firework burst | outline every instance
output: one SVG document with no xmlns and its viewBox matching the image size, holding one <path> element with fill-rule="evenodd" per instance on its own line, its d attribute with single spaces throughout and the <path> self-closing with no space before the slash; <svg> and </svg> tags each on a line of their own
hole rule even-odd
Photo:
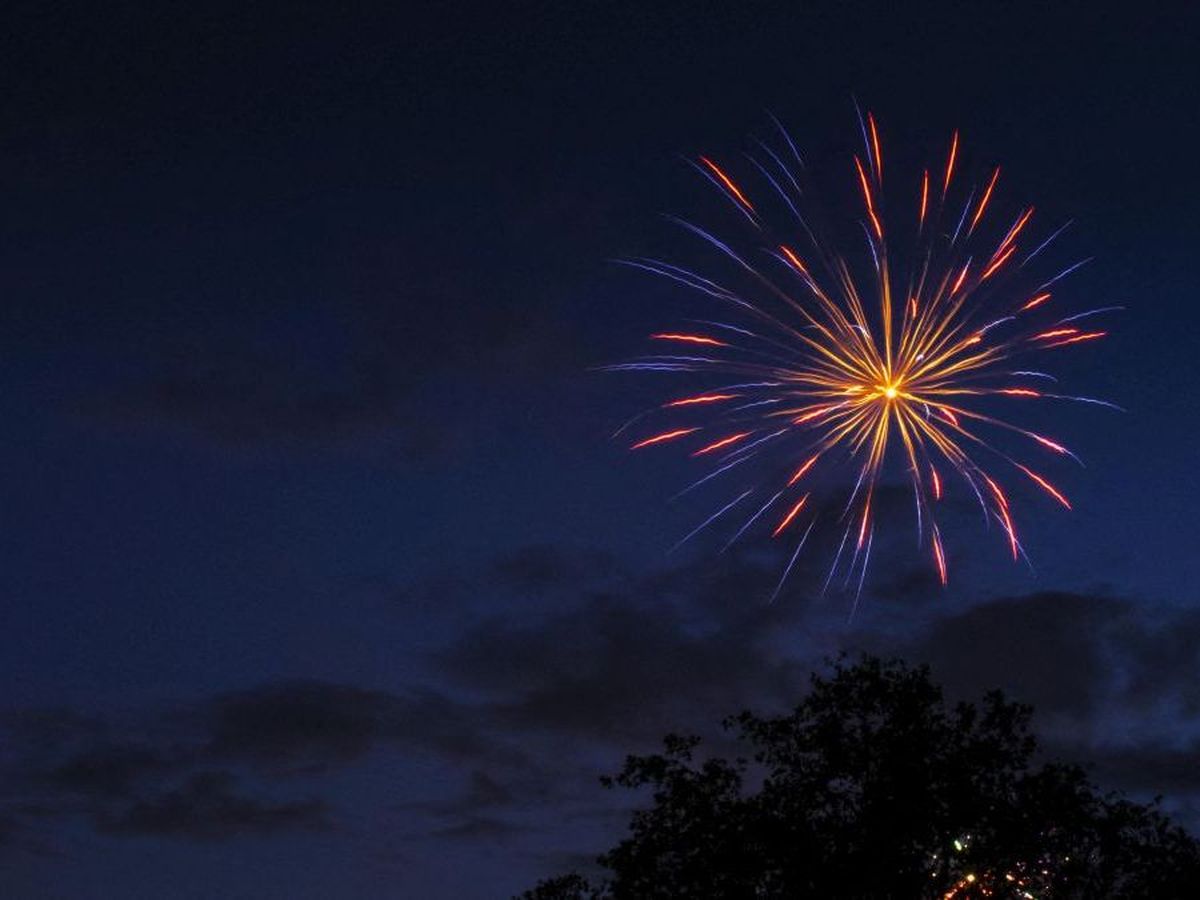
<svg viewBox="0 0 1200 900">
<path fill-rule="evenodd" d="M 1037 236 L 1033 207 L 1019 208 L 994 226 L 987 215 L 1000 205 L 1001 171 L 997 166 L 974 186 L 961 185 L 959 135 L 955 131 L 941 163 L 924 171 L 894 215 L 884 213 L 884 166 L 877 120 L 870 114 L 860 120 L 864 147 L 847 171 L 862 202 L 860 222 L 868 253 L 859 266 L 831 248 L 806 211 L 805 167 L 793 141 L 778 122 L 778 146 L 758 141 L 747 168 L 763 195 L 760 199 L 732 168 L 703 155 L 690 162 L 734 210 L 746 241 L 723 240 L 693 222 L 672 219 L 719 256 L 732 274 L 726 284 L 659 259 L 637 258 L 623 261 L 704 294 L 725 311 L 720 318 L 695 320 L 650 334 L 656 352 L 607 368 L 620 371 L 686 373 L 707 387 L 675 394 L 621 428 L 637 430 L 633 451 L 677 444 L 712 467 L 686 491 L 731 472 L 754 471 L 756 484 L 738 492 L 684 539 L 741 515 L 727 544 L 756 532 L 796 544 L 774 594 L 778 595 L 819 515 L 812 488 L 814 473 L 825 467 L 848 466 L 848 498 L 827 515 L 840 525 L 842 538 L 824 586 L 840 572 L 861 591 L 876 528 L 875 503 L 887 460 L 896 460 L 906 471 L 914 497 L 918 538 L 943 584 L 947 582 L 947 556 L 936 507 L 953 487 L 973 494 L 987 522 L 994 521 L 1014 561 L 1024 554 L 1006 484 L 1019 478 L 1069 510 L 1069 498 L 1043 474 L 1038 456 L 1079 458 L 1058 440 L 1013 423 L 1009 412 L 1023 404 L 1066 400 L 1113 405 L 1058 392 L 1054 378 L 1021 359 L 1088 345 L 1106 334 L 1095 318 L 1117 307 L 1066 314 L 1056 296 L 1058 282 L 1088 260 L 1038 280 L 1034 262 L 1067 225 Z M 906 254 L 893 257 L 888 229 L 895 224 Z M 783 229 L 769 224 L 772 208 L 787 220 Z"/>
</svg>

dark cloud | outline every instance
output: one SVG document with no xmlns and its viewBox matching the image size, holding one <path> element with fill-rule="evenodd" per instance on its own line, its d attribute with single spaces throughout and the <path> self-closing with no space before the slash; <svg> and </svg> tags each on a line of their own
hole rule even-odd
<svg viewBox="0 0 1200 900">
<path fill-rule="evenodd" d="M 326 804 L 315 800 L 285 803 L 274 803 L 248 797 L 238 792 L 236 779 L 227 772 L 202 772 L 191 775 L 180 787 L 164 791 L 150 798 L 136 800 L 116 814 L 102 813 L 96 817 L 96 827 L 102 832 L 125 835 L 172 837 L 200 840 L 220 840 L 246 833 L 264 834 L 285 831 L 326 827 Z"/>
<path fill-rule="evenodd" d="M 1125 688 L 1132 702 L 1142 705 L 1161 703 L 1164 697 L 1172 697 L 1178 701 L 1182 713 L 1193 718 L 1200 715 L 1200 611 L 1185 609 L 1173 611 L 1165 617 L 1148 616 L 1148 621 L 1124 635 L 1123 648 L 1127 669 L 1124 674 L 1126 681 Z"/>
<path fill-rule="evenodd" d="M 952 698 L 973 699 L 996 687 L 1033 706 L 1046 755 L 1094 764 L 1094 774 L 1101 786 L 1134 792 L 1175 791 L 1183 797 L 1200 791 L 1200 763 L 1193 746 L 1179 747 L 1178 734 L 1200 732 L 1195 706 L 1200 675 L 1200 616 L 1108 594 L 1052 591 L 980 601 L 930 602 L 946 596 L 921 569 L 889 565 L 882 595 L 873 588 L 863 601 L 871 609 L 847 627 L 844 597 L 822 600 L 801 595 L 768 604 L 780 561 L 770 556 L 714 558 L 641 577 L 577 579 L 575 601 L 484 618 L 436 655 L 435 662 L 458 685 L 482 696 L 491 726 L 560 748 L 569 739 L 583 760 L 591 747 L 638 748 L 672 729 L 707 731 L 725 714 L 747 707 L 761 711 L 792 705 L 805 690 L 808 673 L 841 650 L 859 648 L 930 664 Z M 561 578 L 579 578 L 580 565 L 567 554 L 541 548 L 524 556 L 531 590 Z M 801 572 L 796 583 L 812 583 L 824 573 Z M 562 767 L 555 778 L 573 777 Z"/>
<path fill-rule="evenodd" d="M 596 775 L 616 765 L 619 751 L 654 742 L 669 727 L 707 726 L 751 700 L 781 704 L 794 697 L 807 669 L 767 647 L 772 623 L 795 614 L 766 604 L 768 576 L 759 566 L 731 559 L 703 572 L 689 569 L 638 581 L 599 555 L 542 547 L 502 559 L 482 573 L 485 584 L 511 592 L 554 590 L 549 614 L 483 619 L 433 657 L 436 672 L 454 681 L 453 692 L 422 684 L 391 692 L 318 681 L 277 682 L 176 706 L 118 716 L 85 716 L 67 711 L 26 713 L 8 720 L 11 758 L 3 771 L 7 809 L 30 797 L 45 805 L 47 818 L 81 818 L 112 835 L 156 834 L 185 839 L 219 840 L 254 831 L 326 825 L 336 817 L 316 799 L 274 795 L 387 750 L 416 753 L 462 769 L 466 784 L 457 799 L 401 807 L 432 820 L 445 837 L 515 836 L 520 831 L 507 814 L 561 801 L 569 815 L 574 799 L 593 790 Z M 481 583 L 462 578 L 444 586 L 447 591 L 478 590 Z M 732 600 L 738 589 L 753 599 Z"/>
<path fill-rule="evenodd" d="M 576 606 L 523 622 L 500 616 L 478 623 L 436 657 L 439 667 L 460 684 L 487 696 L 489 710 L 504 727 L 608 742 L 651 739 L 667 727 L 707 723 L 751 701 L 773 707 L 794 698 L 809 668 L 768 648 L 769 622 L 787 615 L 766 605 L 764 593 L 754 593 L 762 580 L 759 570 L 740 566 L 736 575 L 717 575 L 708 584 L 710 604 L 691 607 L 675 601 L 677 586 L 664 579 L 660 598 L 643 596 L 649 585 L 635 586 L 633 594 L 598 593 Z M 718 601 L 728 586 L 738 583 L 741 590 Z M 705 583 L 693 579 L 693 592 Z"/>
<path fill-rule="evenodd" d="M 465 764 L 489 761 L 512 766 L 525 763 L 519 750 L 503 746 L 473 719 L 472 707 L 424 687 L 396 694 L 324 682 L 307 681 L 270 684 L 193 703 L 105 717 L 81 715 L 67 710 L 28 711 L 5 716 L 0 775 L 0 813 L 6 833 L 35 822 L 80 817 L 107 834 L 120 835 L 152 834 L 185 839 L 221 840 L 244 833 L 331 826 L 328 807 L 318 799 L 268 799 L 278 785 L 316 777 L 354 763 L 381 747 L 405 748 Z M 481 773 L 471 783 L 470 801 L 462 810 L 503 803 L 502 788 Z"/>
<path fill-rule="evenodd" d="M 1128 636 L 1136 626 L 1130 602 L 1109 597 L 1057 592 L 1042 592 L 1021 597 L 996 599 L 935 620 L 928 630 L 903 648 L 905 656 L 931 664 L 937 676 L 957 693 L 968 696 L 997 687 L 1026 702 L 1032 703 L 1043 716 L 1063 715 L 1078 718 L 1090 717 L 1112 688 L 1113 673 L 1108 645 L 1119 633 Z"/>
<path fill-rule="evenodd" d="M 110 744 L 83 748 L 43 773 L 42 782 L 56 790 L 73 794 L 99 796 L 121 796 L 129 794 L 138 782 L 153 774 L 173 771 L 179 761 L 172 758 L 168 750 L 135 744 L 117 745 Z"/>
<path fill-rule="evenodd" d="M 914 637 L 893 646 L 901 656 L 930 663 L 936 676 L 954 697 L 972 697 L 989 688 L 1001 688 L 1014 698 L 1033 705 L 1044 756 L 1085 764 L 1100 787 L 1126 792 L 1140 800 L 1163 794 L 1191 826 L 1200 810 L 1200 717 L 1197 706 L 1200 660 L 1195 641 L 1200 640 L 1200 617 L 1192 610 L 1155 606 L 1112 595 L 1057 592 L 1043 592 L 1022 596 L 995 599 L 937 617 Z"/>
<path fill-rule="evenodd" d="M 493 817 L 473 816 L 447 826 L 433 829 L 423 836 L 465 841 L 483 840 L 488 841 L 502 841 L 524 833 L 536 830 L 528 826 Z"/>
<path fill-rule="evenodd" d="M 518 728 L 544 729 L 607 741 L 643 740 L 665 722 L 696 723 L 696 707 L 713 710 L 741 705 L 750 695 L 771 706 L 791 695 L 801 674 L 785 665 L 748 663 L 742 654 L 754 653 L 749 646 L 731 654 L 719 636 L 673 640 L 671 618 L 630 611 L 599 601 L 580 615 L 563 620 L 542 634 L 547 644 L 517 635 L 497 636 L 493 642 L 484 637 L 476 651 L 503 646 L 519 647 L 529 653 L 510 685 L 529 675 L 533 659 L 543 661 L 545 678 L 539 682 L 526 681 L 511 699 L 501 700 L 497 706 L 503 719 Z M 564 641 L 584 640 L 577 653 L 561 652 L 571 646 Z"/>
<path fill-rule="evenodd" d="M 496 812 L 511 811 L 525 811 L 549 801 L 551 797 L 545 786 L 544 773 L 518 773 L 510 771 L 501 774 L 475 769 L 469 773 L 461 793 L 448 799 L 402 802 L 394 806 L 399 811 L 453 824 L 465 824 L 495 817 Z M 439 830 L 450 826 L 438 825 Z"/>
<path fill-rule="evenodd" d="M 37 833 L 43 825 L 65 819 L 84 819 L 100 832 L 122 835 L 155 835 L 188 839 L 218 840 L 253 830 L 262 833 L 323 824 L 326 810 L 315 801 L 275 802 L 260 800 L 243 791 L 233 771 L 208 766 L 207 737 L 184 710 L 173 709 L 104 718 L 63 711 L 36 711 L 9 717 L 5 724 L 6 757 L 0 773 L 0 810 L 23 831 Z"/>
<path fill-rule="evenodd" d="M 509 804 L 513 802 L 515 798 L 513 791 L 496 780 L 486 772 L 479 770 L 474 770 L 471 774 L 466 794 L 463 801 L 466 806 L 473 808 L 483 808 Z"/>
<path fill-rule="evenodd" d="M 352 763 L 383 744 L 403 746 L 462 762 L 496 759 L 515 764 L 522 758 L 517 751 L 500 746 L 484 730 L 487 710 L 428 687 L 418 685 L 395 693 L 314 681 L 291 681 L 266 685 L 249 691 L 220 695 L 205 707 L 210 737 L 205 752 L 217 760 L 245 763 L 278 775 L 311 774 Z"/>
<path fill-rule="evenodd" d="M 1184 795 L 1200 793 L 1200 738 L 1180 745 L 1168 746 L 1155 744 L 1112 747 L 1062 748 L 1063 752 L 1069 753 L 1073 750 L 1088 761 L 1093 776 L 1099 783 L 1142 794 Z"/>
<path fill-rule="evenodd" d="M 60 798 L 119 798 L 128 795 L 147 779 L 176 772 L 192 758 L 193 752 L 184 745 L 176 743 L 173 733 L 161 730 L 162 722 L 142 723 L 120 721 L 63 709 L 26 710 L 0 719 L 0 732 L 4 736 L 3 784 L 20 786 L 37 794 Z"/>
<path fill-rule="evenodd" d="M 1035 706 L 1046 755 L 1094 763 L 1098 784 L 1138 793 L 1170 793 L 1180 809 L 1200 794 L 1200 722 L 1195 714 L 1197 617 L 1192 612 L 1155 608 L 1116 596 L 1047 592 L 975 602 L 925 603 L 928 581 L 910 569 L 891 568 L 890 601 L 872 593 L 855 623 L 847 624 L 848 598 L 788 594 L 771 603 L 781 560 L 769 553 L 701 557 L 672 569 L 637 576 L 597 554 L 543 546 L 511 554 L 478 572 L 439 582 L 441 597 L 527 594 L 531 599 L 481 614 L 430 656 L 427 682 L 389 691 L 313 680 L 276 682 L 173 707 L 112 716 L 84 715 L 66 710 L 29 711 L 0 718 L 6 739 L 0 746 L 0 816 L 5 836 L 27 824 L 73 816 L 109 834 L 212 840 L 297 828 L 333 827 L 336 812 L 307 792 L 325 776 L 385 751 L 415 754 L 461 774 L 460 791 L 392 807 L 423 823 L 413 834 L 459 840 L 518 840 L 531 813 L 550 808 L 561 823 L 612 830 L 612 798 L 595 790 L 595 777 L 616 767 L 624 753 L 653 747 L 667 731 L 695 731 L 721 743 L 720 718 L 746 708 L 765 713 L 790 708 L 806 690 L 809 674 L 841 650 L 859 648 L 930 664 L 952 697 L 970 699 L 995 686 Z M 800 570 L 797 584 L 819 583 L 824 569 Z"/>
<path fill-rule="evenodd" d="M 368 752 L 374 743 L 394 730 L 404 705 L 397 697 L 381 692 L 327 683 L 307 681 L 272 684 L 251 691 L 222 695 L 210 703 L 211 753 L 218 758 L 244 761 L 282 771 L 318 771 L 358 759 Z"/>
</svg>

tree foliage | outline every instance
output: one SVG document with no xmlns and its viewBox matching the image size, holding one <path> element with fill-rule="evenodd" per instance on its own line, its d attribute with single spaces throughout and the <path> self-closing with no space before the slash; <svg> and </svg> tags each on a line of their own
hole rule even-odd
<svg viewBox="0 0 1200 900">
<path fill-rule="evenodd" d="M 992 691 L 977 704 L 948 705 L 927 670 L 867 657 L 853 664 L 843 660 L 826 676 L 813 676 L 811 693 L 789 715 L 763 718 L 746 711 L 724 723 L 746 754 L 732 759 L 702 755 L 699 738 L 668 735 L 661 753 L 628 757 L 619 774 L 602 780 L 607 786 L 651 790 L 651 805 L 633 814 L 628 835 L 599 859 L 609 876 L 598 885 L 576 875 L 544 881 L 523 896 L 528 900 L 598 900 L 602 898 L 936 898 L 1180 898 L 1200 895 L 1200 845 L 1154 808 L 1099 793 L 1078 765 L 1032 764 L 1037 745 L 1030 732 L 1031 709 Z"/>
</svg>

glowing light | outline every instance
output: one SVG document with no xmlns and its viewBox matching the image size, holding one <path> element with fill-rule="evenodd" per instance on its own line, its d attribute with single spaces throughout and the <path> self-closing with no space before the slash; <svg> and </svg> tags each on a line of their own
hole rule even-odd
<svg viewBox="0 0 1200 900">
<path fill-rule="evenodd" d="M 953 135 L 952 141 L 945 174 L 943 190 L 943 197 L 948 190 L 954 167 L 957 151 L 959 139 L 959 135 L 956 129 Z"/>
<path fill-rule="evenodd" d="M 799 499 L 772 533 L 772 537 L 778 537 L 787 527 L 804 506 L 808 499 L 808 493 Z"/>
<path fill-rule="evenodd" d="M 780 249 L 791 263 L 797 269 L 803 274 L 807 275 L 808 271 L 804 264 L 789 247 L 781 244 Z"/>
<path fill-rule="evenodd" d="M 699 430 L 698 428 L 685 428 L 670 431 L 648 438 L 633 444 L 630 449 L 638 449 L 676 439 Z"/>
<path fill-rule="evenodd" d="M 865 152 L 853 157 L 848 188 L 857 194 L 869 252 L 860 271 L 803 224 L 766 228 L 772 203 L 794 224 L 809 192 L 801 193 L 801 175 L 782 162 L 793 154 L 769 152 L 755 163 L 773 197 L 755 199 L 710 157 L 700 156 L 698 168 L 740 208 L 739 224 L 753 226 L 744 247 L 691 223 L 682 223 L 728 270 L 703 276 L 678 265 L 640 258 L 629 264 L 692 288 L 723 307 L 720 322 L 697 317 L 686 330 L 657 332 L 651 339 L 703 347 L 704 352 L 644 356 L 610 369 L 691 374 L 705 379 L 698 391 L 661 402 L 656 415 L 706 416 L 706 440 L 689 447 L 692 457 L 714 457 L 714 467 L 691 487 L 711 483 L 728 471 L 759 480 L 702 523 L 711 529 L 756 491 L 761 498 L 730 540 L 738 539 L 756 523 L 776 537 L 798 536 L 780 588 L 821 512 L 808 494 L 782 502 L 783 494 L 818 466 L 851 460 L 853 488 L 835 518 L 845 530 L 826 585 L 839 569 L 862 588 L 877 522 L 872 500 L 892 458 L 911 483 L 921 546 L 926 545 L 941 584 L 948 583 L 947 552 L 934 508 L 957 485 L 995 521 L 1013 559 L 1023 554 L 1015 522 L 1018 495 L 1005 492 L 1005 472 L 1071 509 L 1065 493 L 999 441 L 1010 436 L 1022 450 L 1076 458 L 1064 445 L 1003 419 L 1000 405 L 1021 402 L 1099 401 L 1033 389 L 1025 380 L 1051 377 L 1012 358 L 1097 339 L 1105 330 L 1083 331 L 1070 323 L 1110 308 L 1046 320 L 1047 287 L 1079 267 L 1077 263 L 1047 281 L 1028 264 L 1063 230 L 1038 238 L 1031 205 L 997 229 L 987 212 L 1001 204 L 997 166 L 980 192 L 961 199 L 949 195 L 959 156 L 959 133 L 953 132 L 942 175 L 942 198 L 930 198 L 930 169 L 923 167 L 919 195 L 910 198 L 904 221 L 916 222 L 917 238 L 909 258 L 889 254 L 883 199 L 881 130 L 869 111 L 864 123 Z M 672 427 L 668 421 L 632 449 L 685 440 L 702 429 L 698 426 Z M 719 332 L 720 338 L 692 330 L 696 324 Z M 779 501 L 773 527 L 765 514 Z"/>
<path fill-rule="evenodd" d="M 966 870 L 959 875 L 951 875 L 955 880 L 942 895 L 943 900 L 968 900 L 968 898 L 1015 897 L 1031 900 L 1052 896 L 1051 887 L 1058 880 L 1056 876 L 1057 860 L 1051 853 L 1039 855 L 1031 861 L 1016 861 L 1003 870 L 987 869 Z M 952 856 L 944 861 L 935 853 L 931 858 L 930 873 L 933 878 L 946 869 L 948 863 L 952 869 L 961 869 Z M 969 836 L 953 841 L 954 852 L 960 854 L 966 852 L 972 842 Z M 1071 857 L 1064 855 L 1061 862 L 1068 863 Z"/>
<path fill-rule="evenodd" d="M 718 347 L 723 347 L 728 346 L 726 343 L 710 337 L 699 335 L 676 333 L 659 333 L 651 335 L 651 339 L 713 346 Z"/>
<path fill-rule="evenodd" d="M 924 225 L 928 203 L 929 173 L 926 169 L 923 174 L 920 207 L 918 222 L 918 229 Z"/>
<path fill-rule="evenodd" d="M 972 233 L 982 217 L 991 197 L 1000 173 L 1000 168 L 996 167 L 991 179 L 979 204 L 968 231 L 968 234 Z"/>
<path fill-rule="evenodd" d="M 1008 247 L 988 265 L 981 276 L 981 281 L 987 279 L 993 274 L 1006 262 L 1016 249 L 1015 244 Z"/>
<path fill-rule="evenodd" d="M 714 163 L 706 157 L 701 156 L 700 161 L 712 171 L 725 186 L 747 210 L 753 212 L 754 208 L 734 182 Z"/>
<path fill-rule="evenodd" d="M 722 394 L 709 394 L 675 400 L 664 404 L 664 408 L 672 408 L 713 403 L 736 398 L 739 394 Z"/>
<path fill-rule="evenodd" d="M 1029 300 L 1025 305 L 1021 307 L 1021 312 L 1028 311 L 1042 304 L 1051 298 L 1051 294 L 1048 292 L 1042 293 Z"/>
<path fill-rule="evenodd" d="M 806 474 L 816 462 L 819 456 L 814 455 L 803 464 L 793 475 L 788 481 L 787 486 L 792 486 Z"/>
<path fill-rule="evenodd" d="M 692 455 L 697 456 L 704 455 L 713 452 L 742 440 L 752 432 L 744 432 L 742 433 L 734 434 L 715 441 L 695 451 Z"/>
</svg>

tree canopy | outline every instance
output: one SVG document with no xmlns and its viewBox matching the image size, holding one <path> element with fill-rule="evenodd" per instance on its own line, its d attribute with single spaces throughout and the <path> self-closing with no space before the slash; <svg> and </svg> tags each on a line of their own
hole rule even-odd
<svg viewBox="0 0 1200 900">
<path fill-rule="evenodd" d="M 788 715 L 765 718 L 746 711 L 724 722 L 744 754 L 728 758 L 703 753 L 699 738 L 667 735 L 661 753 L 629 756 L 619 774 L 601 780 L 608 787 L 651 790 L 651 804 L 633 813 L 627 837 L 597 859 L 609 875 L 598 884 L 574 874 L 544 881 L 522 896 L 527 900 L 598 900 L 602 898 L 933 898 L 1180 898 L 1200 895 L 1200 845 L 1155 808 L 1099 792 L 1077 764 L 1035 763 L 1036 742 L 1030 731 L 1031 708 L 991 691 L 978 703 L 949 704 L 927 669 L 866 657 L 854 662 L 839 660 L 828 675 L 814 675 L 810 693 Z"/>
</svg>

